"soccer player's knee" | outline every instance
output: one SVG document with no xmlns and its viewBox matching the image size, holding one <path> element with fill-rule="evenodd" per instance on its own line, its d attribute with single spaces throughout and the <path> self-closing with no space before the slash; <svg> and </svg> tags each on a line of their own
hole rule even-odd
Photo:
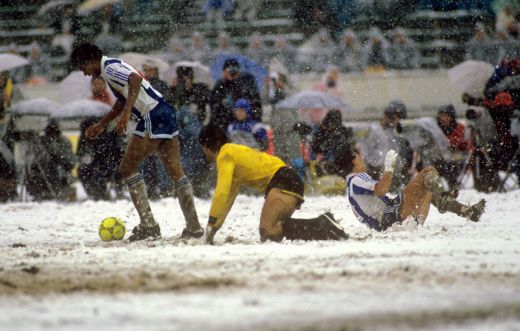
<svg viewBox="0 0 520 331">
<path fill-rule="evenodd" d="M 260 227 L 260 229 L 259 229 L 261 241 L 264 242 L 268 240 L 271 241 L 279 242 L 282 240 L 282 236 L 281 232 L 273 228 Z"/>
<path fill-rule="evenodd" d="M 421 172 L 423 175 L 424 176 L 428 174 L 434 175 L 438 175 L 438 172 L 435 167 L 431 166 L 426 166 Z"/>
</svg>

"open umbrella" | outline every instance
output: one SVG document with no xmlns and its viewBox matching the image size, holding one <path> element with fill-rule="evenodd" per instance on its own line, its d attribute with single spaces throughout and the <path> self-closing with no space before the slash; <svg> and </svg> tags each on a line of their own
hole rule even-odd
<svg viewBox="0 0 520 331">
<path fill-rule="evenodd" d="M 210 68 L 204 65 L 199 62 L 183 61 L 179 61 L 169 68 L 161 77 L 171 86 L 173 81 L 177 76 L 176 71 L 178 67 L 188 67 L 193 69 L 194 77 L 194 81 L 198 83 L 202 83 L 207 84 L 210 88 L 213 86 L 214 82 L 210 72 Z"/>
<path fill-rule="evenodd" d="M 79 5 L 77 13 L 80 15 L 85 16 L 92 12 L 93 11 L 101 8 L 106 5 L 111 4 L 115 4 L 121 2 L 121 0 L 86 0 Z"/>
<path fill-rule="evenodd" d="M 59 83 L 60 99 L 63 103 L 67 103 L 76 100 L 89 99 L 92 94 L 91 81 L 91 77 L 85 75 L 80 71 L 73 71 Z"/>
<path fill-rule="evenodd" d="M 50 13 L 59 9 L 64 6 L 69 4 L 73 4 L 73 0 L 54 0 L 47 2 L 45 5 L 41 6 L 37 13 L 37 14 L 41 16 Z"/>
<path fill-rule="evenodd" d="M 328 93 L 317 91 L 302 91 L 287 98 L 283 100 L 276 104 L 276 108 L 285 108 L 308 109 L 318 108 L 333 109 L 349 108 L 349 105 L 340 99 Z"/>
<path fill-rule="evenodd" d="M 492 65 L 486 62 L 471 60 L 467 60 L 449 69 L 448 72 L 449 79 L 452 84 L 461 91 L 469 94 L 475 97 L 482 97 L 486 84 L 493 73 L 494 69 Z"/>
<path fill-rule="evenodd" d="M 37 114 L 50 115 L 54 111 L 61 105 L 56 102 L 45 98 L 36 98 L 34 99 L 24 100 L 17 103 L 12 106 L 9 110 L 11 112 L 18 115 Z"/>
<path fill-rule="evenodd" d="M 264 79 L 268 76 L 268 70 L 256 62 L 251 59 L 247 57 L 242 55 L 224 54 L 216 54 L 215 60 L 211 66 L 211 75 L 215 81 L 221 79 L 223 76 L 223 66 L 226 60 L 231 59 L 235 59 L 239 64 L 241 72 L 246 72 L 252 75 L 255 79 L 259 91 L 263 90 Z"/>
<path fill-rule="evenodd" d="M 67 103 L 62 105 L 51 113 L 51 118 L 59 118 L 61 119 L 82 117 L 101 117 L 110 111 L 111 107 L 104 103 L 97 101 L 85 99 L 86 100 L 78 100 Z"/>
<path fill-rule="evenodd" d="M 0 54 L 0 72 L 9 70 L 26 65 L 30 62 L 29 61 L 23 57 L 15 54 L 7 53 L 4 53 Z"/>
<path fill-rule="evenodd" d="M 170 65 L 165 61 L 159 58 L 145 54 L 132 52 L 128 52 L 120 55 L 118 58 L 129 64 L 139 71 L 143 71 L 143 65 L 147 63 L 147 62 L 151 63 L 158 68 L 160 74 L 161 74 L 167 71 Z"/>
</svg>

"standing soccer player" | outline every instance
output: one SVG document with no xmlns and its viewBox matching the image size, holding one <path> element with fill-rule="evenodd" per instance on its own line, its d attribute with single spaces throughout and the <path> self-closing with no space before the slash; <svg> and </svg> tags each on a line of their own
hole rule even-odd
<svg viewBox="0 0 520 331">
<path fill-rule="evenodd" d="M 283 237 L 292 240 L 296 239 L 305 240 L 343 240 L 349 238 L 340 225 L 329 212 L 312 219 L 291 219 L 292 214 L 303 203 L 304 185 L 298 174 L 292 169 L 288 168 L 284 162 L 279 158 L 246 146 L 231 143 L 225 132 L 218 125 L 211 124 L 202 128 L 199 137 L 199 141 L 207 158 L 211 161 L 215 161 L 217 170 L 217 183 L 211 205 L 205 239 L 207 243 L 212 244 L 215 235 L 222 225 L 233 204 L 241 186 L 252 188 L 264 193 L 266 198 L 261 211 L 259 231 L 261 241 L 281 241 Z"/>
<path fill-rule="evenodd" d="M 160 228 L 154 219 L 149 203 L 145 183 L 142 176 L 138 171 L 139 164 L 148 155 L 152 153 L 158 154 L 175 183 L 178 198 L 186 223 L 186 227 L 183 231 L 181 237 L 186 238 L 192 237 L 199 238 L 205 233 L 199 223 L 194 203 L 192 186 L 185 174 L 180 163 L 180 147 L 177 139 L 178 131 L 175 112 L 171 106 L 164 102 L 162 95 L 152 87 L 148 81 L 142 77 L 140 73 L 130 65 L 118 59 L 106 57 L 96 45 L 86 43 L 75 47 L 71 55 L 71 64 L 89 76 L 101 76 L 117 98 L 115 105 L 100 121 L 87 129 L 86 134 L 88 138 L 95 139 L 104 131 L 109 123 L 117 118 L 116 130 L 120 135 L 126 132 L 129 119 L 133 115 L 138 121 L 137 125 L 124 154 L 118 170 L 128 187 L 132 200 L 140 218 L 140 224 L 134 228 L 128 240 L 133 241 L 160 237 Z"/>
</svg>

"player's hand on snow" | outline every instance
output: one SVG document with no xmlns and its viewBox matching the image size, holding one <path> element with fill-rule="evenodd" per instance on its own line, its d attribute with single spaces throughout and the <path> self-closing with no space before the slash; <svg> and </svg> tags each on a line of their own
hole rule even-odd
<svg viewBox="0 0 520 331">
<path fill-rule="evenodd" d="M 384 171 L 393 173 L 396 163 L 398 155 L 398 153 L 392 149 L 388 151 L 385 157 L 384 164 Z"/>
<path fill-rule="evenodd" d="M 210 225 L 207 225 L 205 233 L 204 242 L 207 244 L 213 245 L 214 243 L 214 237 L 217 231 L 218 230 L 214 228 Z"/>
<path fill-rule="evenodd" d="M 97 123 L 87 128 L 87 130 L 85 132 L 87 138 L 92 139 L 96 139 L 100 134 L 104 132 L 105 128 L 102 124 L 98 123 Z"/>
</svg>

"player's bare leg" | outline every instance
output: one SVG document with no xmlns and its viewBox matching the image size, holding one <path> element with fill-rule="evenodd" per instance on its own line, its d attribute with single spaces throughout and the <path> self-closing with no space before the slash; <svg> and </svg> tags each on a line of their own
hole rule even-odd
<svg viewBox="0 0 520 331">
<path fill-rule="evenodd" d="M 283 239 L 282 224 L 283 221 L 289 219 L 294 212 L 299 201 L 297 197 L 284 193 L 279 188 L 272 188 L 269 192 L 265 200 L 261 213 L 260 224 L 259 229 L 261 242 L 268 240 L 279 242 Z"/>
<path fill-rule="evenodd" d="M 200 225 L 196 211 L 193 194 L 193 188 L 188 178 L 184 172 L 180 160 L 180 146 L 177 138 L 173 139 L 161 140 L 161 143 L 158 147 L 158 153 L 168 173 L 174 181 L 178 200 L 186 222 L 186 228 L 184 229 L 181 237 L 192 237 L 199 238 L 205 233 Z"/>
<path fill-rule="evenodd" d="M 456 202 L 457 192 L 445 192 L 441 181 L 437 171 L 432 167 L 427 167 L 420 172 L 407 186 L 403 194 L 403 202 L 401 208 L 400 215 L 403 220 L 410 215 L 418 216 L 420 207 L 424 205 L 421 200 L 425 198 L 427 192 L 431 192 L 431 203 L 436 206 L 440 213 L 444 213 L 448 211 L 469 219 L 475 222 L 479 221 L 480 217 L 484 210 L 485 206 L 485 200 L 483 199 L 476 204 L 469 206 Z"/>
<path fill-rule="evenodd" d="M 403 192 L 403 197 L 400 209 L 400 219 L 404 220 L 410 216 L 414 217 L 420 222 L 425 220 L 428 215 L 430 202 L 432 197 L 425 184 L 424 177 L 428 171 L 435 171 L 433 167 L 428 167 L 415 176 L 406 186 Z M 424 207 L 428 204 L 428 208 Z"/>
<path fill-rule="evenodd" d="M 131 138 L 119 167 L 119 172 L 124 181 L 127 185 L 134 205 L 140 217 L 140 224 L 134 228 L 132 234 L 129 238 L 130 241 L 141 240 L 150 237 L 160 237 L 160 229 L 153 216 L 148 199 L 145 182 L 142 176 L 138 171 L 139 165 L 146 156 L 154 151 L 158 147 L 158 142 L 150 139 L 148 135 L 141 137 L 134 135 Z"/>
</svg>

